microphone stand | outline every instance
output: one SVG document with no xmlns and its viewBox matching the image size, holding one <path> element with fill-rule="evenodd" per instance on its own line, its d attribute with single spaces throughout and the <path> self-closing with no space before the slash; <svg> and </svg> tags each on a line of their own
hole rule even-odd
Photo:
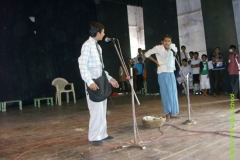
<svg viewBox="0 0 240 160">
<path fill-rule="evenodd" d="M 119 40 L 117 39 L 116 39 L 112 40 L 112 41 L 115 48 L 121 63 L 125 72 L 127 76 L 126 78 L 129 82 L 131 87 L 131 92 L 132 108 L 133 122 L 134 138 L 134 143 L 128 146 L 122 146 L 123 148 L 130 147 L 140 147 L 142 149 L 146 149 L 146 147 L 141 145 L 138 141 L 137 143 L 137 129 L 136 131 L 137 127 L 136 119 L 135 106 L 135 101 L 133 100 L 137 99 L 136 100 L 139 106 L 140 104 L 140 103 L 137 96 L 133 86 L 133 70 L 134 69 L 130 68 L 130 74 L 131 72 L 130 76 L 129 73 L 127 69 L 126 65 L 123 58 L 122 58 L 116 45 L 116 44 L 115 40 Z M 135 99 L 134 98 L 135 96 Z"/>
<path fill-rule="evenodd" d="M 187 94 L 188 108 L 188 118 L 187 120 L 182 123 L 184 124 L 192 125 L 190 124 L 196 124 L 196 121 L 191 120 L 191 111 L 190 113 L 191 107 L 190 103 L 189 88 L 189 72 L 185 77 L 185 75 L 182 70 L 179 62 L 177 58 L 176 59 L 176 55 L 177 55 L 175 51 L 171 49 L 171 50 L 173 53 L 175 57 L 175 59 L 181 72 L 181 73 L 184 77 L 184 82 L 186 82 L 187 88 L 186 86 L 187 90 Z"/>
<path fill-rule="evenodd" d="M 235 58 L 236 64 L 238 65 L 238 75 L 239 75 L 239 79 L 238 79 L 238 82 L 236 84 L 239 83 L 239 88 L 238 88 L 239 90 L 238 90 L 238 93 L 240 98 L 240 65 L 238 61 L 238 56 L 234 54 L 234 58 Z M 233 94 L 236 88 L 236 87 L 234 87 Z M 236 85 L 235 86 L 236 86 Z"/>
</svg>

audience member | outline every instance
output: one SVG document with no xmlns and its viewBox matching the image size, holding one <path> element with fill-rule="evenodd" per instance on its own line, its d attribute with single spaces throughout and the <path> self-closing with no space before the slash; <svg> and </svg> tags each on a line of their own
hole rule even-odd
<svg viewBox="0 0 240 160">
<path fill-rule="evenodd" d="M 186 50 L 186 46 L 182 45 L 184 46 L 181 46 L 180 57 L 181 61 L 183 61 L 181 60 L 185 58 L 188 59 L 188 56 Z"/>
<path fill-rule="evenodd" d="M 199 75 L 200 82 L 200 86 L 202 90 L 203 94 L 203 96 L 207 96 L 207 90 L 210 89 L 209 73 L 209 69 L 207 60 L 207 56 L 208 55 L 204 54 L 202 56 L 202 62 L 200 62 L 200 77 Z"/>
<path fill-rule="evenodd" d="M 213 91 L 213 96 L 216 96 L 216 94 L 221 95 L 223 90 L 223 81 L 222 83 L 223 79 L 225 66 L 224 60 L 224 57 L 222 53 L 220 51 L 220 47 L 216 47 L 214 50 L 214 51 L 212 55 L 213 71 L 212 69 L 213 75 L 213 84 L 214 82 Z"/>
<path fill-rule="evenodd" d="M 240 61 L 239 53 L 236 51 L 236 47 L 235 45 L 231 45 L 230 48 L 229 52 L 230 52 L 228 59 L 228 64 L 229 62 L 228 69 L 228 70 L 230 78 L 231 83 L 232 93 L 236 95 L 234 96 L 239 98 L 238 95 L 239 97 L 238 93 L 239 89 L 239 81 L 238 83 L 239 77 L 238 69 L 238 64 Z"/>
<path fill-rule="evenodd" d="M 194 52 L 192 51 L 189 52 L 188 64 L 191 65 L 191 61 L 193 58 Z"/>
<path fill-rule="evenodd" d="M 138 57 L 138 63 L 133 66 L 133 68 L 137 69 L 136 86 L 137 84 L 137 92 L 141 92 L 141 91 L 143 87 L 143 79 L 144 65 L 142 62 L 143 61 L 142 57 Z"/>
<path fill-rule="evenodd" d="M 199 82 L 199 78 L 200 66 L 199 68 L 201 60 L 198 58 L 199 54 L 198 52 L 194 52 L 194 57 L 191 61 L 191 65 L 193 78 L 194 90 L 194 94 L 199 94 L 200 92 L 199 93 L 200 87 Z"/>
<path fill-rule="evenodd" d="M 185 79 L 186 79 L 185 75 L 186 77 L 188 73 L 189 74 L 189 85 L 190 87 L 190 83 L 193 83 L 191 82 L 190 81 L 192 81 L 191 77 L 190 79 L 191 72 L 192 70 L 190 65 L 188 65 L 187 60 L 185 57 L 183 60 L 182 58 L 182 66 L 180 68 L 179 73 L 179 77 L 178 75 L 177 80 L 178 84 L 182 86 L 181 88 L 183 87 L 184 90 L 185 88 L 185 94 L 186 92 L 186 86 L 187 88 L 185 81 L 186 83 Z"/>
<path fill-rule="evenodd" d="M 144 62 L 146 59 L 144 53 L 145 53 L 145 49 L 144 51 L 140 48 L 138 48 L 138 55 L 132 60 L 134 60 L 134 64 L 137 64 L 139 62 L 138 59 L 140 56 L 142 58 L 142 62 Z"/>
</svg>

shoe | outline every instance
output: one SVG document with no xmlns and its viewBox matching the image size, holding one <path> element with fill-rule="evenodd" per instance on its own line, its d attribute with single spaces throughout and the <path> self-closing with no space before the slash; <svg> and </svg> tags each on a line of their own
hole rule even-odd
<svg viewBox="0 0 240 160">
<path fill-rule="evenodd" d="M 105 138 L 102 140 L 107 140 L 114 139 L 114 137 L 113 136 L 109 136 Z"/>
<path fill-rule="evenodd" d="M 90 141 L 94 144 L 92 145 L 96 145 L 99 146 L 103 144 L 103 142 L 101 141 Z"/>
</svg>

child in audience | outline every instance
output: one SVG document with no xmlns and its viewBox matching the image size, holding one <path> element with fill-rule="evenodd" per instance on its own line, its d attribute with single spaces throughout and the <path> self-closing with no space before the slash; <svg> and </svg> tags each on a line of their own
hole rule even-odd
<svg viewBox="0 0 240 160">
<path fill-rule="evenodd" d="M 137 63 L 132 67 L 135 68 L 137 71 L 137 75 L 136 80 L 137 90 L 138 94 L 139 92 L 140 94 L 143 87 L 143 82 L 144 78 L 143 80 L 144 70 L 144 63 L 141 62 L 143 61 L 142 57 L 138 57 L 138 63 Z"/>
<path fill-rule="evenodd" d="M 188 60 L 188 64 L 191 65 L 191 61 L 193 58 L 193 56 L 194 52 L 192 51 L 189 52 L 189 56 L 190 58 Z"/>
<path fill-rule="evenodd" d="M 200 81 L 200 85 L 203 92 L 203 96 L 207 96 L 207 90 L 210 89 L 209 74 L 209 69 L 207 60 L 207 56 L 208 55 L 204 54 L 202 56 L 202 62 L 200 62 L 200 75 L 199 77 Z"/>
<path fill-rule="evenodd" d="M 182 45 L 184 46 L 181 46 L 181 50 L 180 55 L 181 60 L 185 58 L 189 58 L 188 57 L 186 50 L 186 46 Z"/>
<path fill-rule="evenodd" d="M 239 81 L 238 83 L 239 77 L 238 68 L 238 64 L 240 61 L 240 56 L 236 49 L 236 46 L 235 45 L 231 45 L 230 48 L 229 52 L 230 52 L 228 59 L 228 64 L 229 62 L 228 69 L 231 85 L 232 93 L 236 95 L 234 96 L 237 97 L 239 88 Z"/>
<path fill-rule="evenodd" d="M 179 77 L 177 79 L 178 83 L 184 87 L 186 93 L 186 86 L 187 88 L 185 81 L 184 81 L 185 79 L 185 75 L 186 77 L 188 73 L 190 76 L 191 72 L 191 68 L 189 64 L 188 66 L 187 58 L 183 58 L 185 59 L 182 59 L 182 65 L 179 72 Z M 191 83 L 190 81 L 189 84 Z"/>
<path fill-rule="evenodd" d="M 199 82 L 199 78 L 200 66 L 199 68 L 201 60 L 198 58 L 199 54 L 198 52 L 194 52 L 194 57 L 191 61 L 191 65 L 193 77 L 194 90 L 194 94 L 200 94 L 199 90 L 200 90 Z"/>
</svg>

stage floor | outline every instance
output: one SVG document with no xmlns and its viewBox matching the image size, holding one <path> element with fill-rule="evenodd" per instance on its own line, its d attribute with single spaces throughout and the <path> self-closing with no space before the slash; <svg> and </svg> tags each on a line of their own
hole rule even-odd
<svg viewBox="0 0 240 160">
<path fill-rule="evenodd" d="M 87 139 L 89 115 L 85 98 L 77 100 L 75 105 L 71 100 L 69 104 L 63 102 L 62 106 L 49 106 L 41 102 L 41 107 L 37 108 L 32 105 L 24 106 L 22 112 L 16 107 L 7 107 L 7 112 L 0 112 L 0 160 L 100 160 L 227 160 L 231 158 L 231 155 L 235 155 L 235 159 L 240 159 L 240 138 L 231 138 L 226 134 L 230 134 L 229 130 L 233 127 L 236 136 L 240 137 L 240 114 L 235 114 L 230 111 L 230 95 L 224 95 L 215 97 L 198 95 L 191 95 L 192 119 L 198 123 L 191 125 L 181 124 L 188 119 L 187 100 L 186 96 L 182 95 L 179 96 L 180 112 L 180 119 L 173 119 L 165 123 L 161 128 L 162 134 L 159 130 L 159 128 L 147 129 L 142 125 L 142 117 L 149 115 L 163 115 L 160 97 L 153 95 L 139 95 L 140 106 L 136 105 L 136 115 L 138 126 L 139 136 L 146 149 L 144 150 L 138 147 L 123 148 L 121 147 L 131 145 L 134 139 L 131 99 L 131 95 L 122 95 L 108 99 L 108 113 L 107 117 L 108 125 L 108 134 L 115 137 L 113 140 L 106 140 L 102 146 L 93 146 Z M 240 108 L 240 103 L 237 99 L 235 102 L 235 111 Z M 230 152 L 231 150 L 236 152 Z"/>
</svg>

